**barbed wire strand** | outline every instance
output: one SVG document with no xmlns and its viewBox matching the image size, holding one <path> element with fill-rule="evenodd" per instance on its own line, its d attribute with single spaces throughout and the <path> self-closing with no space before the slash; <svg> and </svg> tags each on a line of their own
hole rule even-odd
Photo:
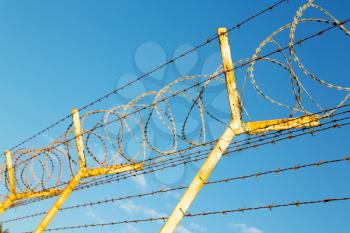
<svg viewBox="0 0 350 233">
<path fill-rule="evenodd" d="M 206 182 L 204 185 L 208 186 L 209 185 L 225 183 L 229 183 L 237 180 L 242 181 L 253 178 L 259 178 L 267 175 L 274 174 L 278 175 L 282 173 L 293 171 L 298 171 L 307 168 L 312 168 L 316 167 L 319 168 L 326 165 L 333 165 L 345 162 L 350 163 L 350 155 L 345 156 L 337 159 L 321 161 L 299 165 L 299 164 L 292 166 L 283 168 L 279 168 L 260 172 L 257 172 L 252 174 L 244 175 Z M 131 195 L 111 198 L 90 202 L 72 205 L 65 207 L 61 208 L 60 211 L 64 211 L 68 210 L 94 206 L 99 205 L 113 203 L 126 200 L 145 197 L 150 196 L 187 189 L 190 186 L 180 186 L 169 188 L 164 188 L 149 192 Z M 3 223 L 13 222 L 23 220 L 30 218 L 41 216 L 47 213 L 46 211 L 32 214 L 10 219 L 1 221 Z M 226 154 L 232 153 L 231 151 Z"/>
<path fill-rule="evenodd" d="M 272 204 L 254 207 L 246 207 L 234 209 L 230 209 L 214 211 L 210 211 L 194 213 L 190 213 L 184 214 L 184 217 L 187 218 L 200 217 L 214 215 L 224 215 L 236 213 L 240 213 L 251 212 L 261 210 L 272 210 L 278 208 L 299 207 L 307 205 L 329 204 L 335 202 L 342 202 L 349 201 L 350 197 L 341 197 L 339 198 L 327 198 L 318 200 L 304 201 L 297 201 L 285 203 L 277 204 Z M 88 224 L 76 225 L 68 226 L 53 228 L 46 229 L 45 231 L 51 232 L 52 231 L 59 231 L 63 230 L 91 228 L 112 226 L 124 224 L 137 223 L 151 222 L 162 221 L 166 221 L 167 217 L 163 217 L 147 218 L 128 220 L 116 221 L 104 223 Z M 31 233 L 29 232 L 23 232 L 26 233 Z"/>
<path fill-rule="evenodd" d="M 82 133 L 84 134 L 113 123 L 122 119 L 124 119 L 143 110 L 147 109 L 156 105 L 164 101 L 187 91 L 204 83 L 209 80 L 204 80 L 174 93 L 169 96 L 160 99 L 150 104 L 136 110 L 130 113 L 126 114 L 119 118 L 115 120 L 110 121 L 106 123 L 99 124 L 92 129 L 86 130 Z M 330 30 L 345 24 L 349 22 L 350 19 L 347 19 L 339 23 L 335 23 L 331 26 L 317 32 L 311 35 L 297 41 L 294 45 L 300 45 L 306 41 L 321 35 Z M 251 63 L 256 61 L 261 60 L 274 54 L 279 53 L 289 48 L 290 44 L 282 48 L 279 48 L 262 56 L 258 56 L 251 60 L 233 68 L 232 71 L 250 64 Z M 41 149 L 42 152 L 46 151 L 50 151 L 75 139 L 77 136 L 73 137 L 48 148 Z M 213 79 L 226 72 L 223 71 L 209 78 L 209 79 Z"/>
<path fill-rule="evenodd" d="M 173 160 L 172 162 L 164 161 L 168 163 L 164 163 L 166 166 L 158 168 L 154 167 L 149 169 L 150 170 L 140 172 L 136 172 L 132 174 L 128 174 L 123 176 L 122 178 L 120 174 L 118 177 L 108 178 L 108 180 L 101 181 L 100 183 L 87 185 L 78 187 L 75 191 L 81 190 L 90 187 L 122 180 L 130 177 L 139 175 L 152 173 L 156 171 L 164 170 L 167 168 L 172 168 L 182 164 L 187 164 L 191 162 L 197 162 L 206 158 L 206 154 L 200 154 L 197 156 L 188 157 L 186 161 L 182 155 L 178 160 L 179 161 Z M 328 127 L 317 129 L 311 129 L 307 130 L 299 129 L 296 130 L 301 133 L 293 135 L 293 132 L 288 132 L 288 135 L 283 138 L 274 138 L 268 141 L 258 140 L 261 143 L 257 144 L 250 143 L 250 145 L 245 147 L 241 147 L 235 148 L 233 146 L 233 150 L 229 150 L 224 156 L 228 153 L 237 152 L 245 150 L 251 148 L 256 148 L 259 146 L 269 144 L 274 144 L 279 141 L 292 139 L 295 138 L 306 135 L 313 135 L 319 132 L 324 131 L 331 129 L 338 128 L 349 125 L 350 122 L 346 122 L 341 124 L 339 124 L 338 120 L 332 120 L 333 124 L 326 126 Z M 30 202 L 24 203 L 20 203 L 23 205 L 30 204 L 34 202 L 46 199 L 51 197 L 46 197 L 48 198 L 37 199 Z M 11 208 L 19 207 L 20 206 L 15 206 Z M 349 117 L 345 118 L 345 119 L 349 119 Z M 343 118 L 339 120 L 344 120 Z M 159 166 L 161 165 L 156 165 Z"/>
<path fill-rule="evenodd" d="M 127 83 L 116 89 L 115 89 L 101 97 L 79 108 L 79 111 L 82 111 L 106 99 L 129 86 L 130 86 L 157 71 L 164 68 L 165 66 L 169 65 L 193 52 L 194 52 L 210 43 L 219 37 L 215 34 L 206 39 L 205 41 L 195 46 L 191 49 L 167 61 L 163 64 L 142 75 L 135 79 Z M 242 26 L 262 15 L 276 8 L 283 3 L 289 2 L 289 0 L 281 0 L 256 13 L 236 24 L 228 29 L 228 32 L 231 32 L 233 30 L 238 29 Z M 20 142 L 14 146 L 10 148 L 10 152 L 22 146 L 28 142 L 31 141 L 46 132 L 60 124 L 70 118 L 72 114 L 69 114 L 51 124 L 47 127 L 43 129 L 24 140 Z"/>
</svg>

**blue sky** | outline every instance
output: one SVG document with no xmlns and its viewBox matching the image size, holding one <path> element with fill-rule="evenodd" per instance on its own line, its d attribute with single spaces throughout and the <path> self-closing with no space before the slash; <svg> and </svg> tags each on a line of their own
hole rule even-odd
<svg viewBox="0 0 350 233">
<path fill-rule="evenodd" d="M 216 34 L 216 27 L 229 27 L 271 4 L 276 1 L 231 1 L 225 0 L 196 2 L 179 0 L 173 3 L 154 1 L 141 2 L 103 1 L 63 1 L 1 1 L 0 6 L 0 76 L 1 83 L 0 104 L 2 111 L 0 118 L 0 149 L 5 150 L 70 112 L 73 107 L 79 107 L 97 98 L 205 40 L 210 35 Z M 350 176 L 348 163 L 269 176 L 254 179 L 204 187 L 189 212 L 228 209 L 300 200 L 309 200 L 348 196 L 350 192 L 348 181 Z M 349 231 L 350 223 L 347 218 L 350 202 L 219 216 L 203 217 L 183 220 L 179 233 L 199 232 L 250 233 L 334 232 L 345 233 Z M 224 158 L 210 177 L 214 180 L 315 161 L 339 158 L 347 154 L 349 128 L 344 128 L 246 151 Z M 177 202 L 182 192 L 178 192 L 59 213 L 49 227 L 79 224 L 87 224 L 168 215 Z M 340 30 L 336 29 L 320 37 L 295 48 L 304 65 L 321 78 L 344 87 L 350 86 L 347 74 L 349 48 L 347 38 Z M 210 74 L 220 65 L 219 42 L 214 42 L 192 54 L 183 61 L 173 64 L 90 109 L 110 108 L 122 104 L 146 91 L 159 89 L 181 75 Z M 167 170 L 159 174 L 143 176 L 74 193 L 66 204 L 71 204 L 157 190 L 164 184 L 188 184 L 199 167 L 199 163 Z M 229 34 L 233 61 L 252 56 L 259 45 L 271 32 L 292 21 L 297 8 L 306 1 L 292 0 Z M 293 102 L 287 73 L 271 64 L 259 63 L 256 67 L 255 77 L 259 85 L 273 97 L 287 103 Z M 253 121 L 288 116 L 288 112 L 258 96 L 248 84 L 245 93 L 245 105 Z M 346 94 L 325 88 L 303 77 L 303 82 L 313 96 L 325 107 L 334 106 Z M 156 232 L 161 228 L 161 223 L 143 223 L 84 230 L 70 230 L 66 232 L 102 232 L 141 233 Z M 215 89 L 209 108 L 225 122 L 230 120 L 224 85 Z M 0 221 L 49 209 L 53 199 L 34 205 L 29 205 L 6 212 L 1 216 Z M 341 21 L 348 17 L 349 2 L 345 1 L 321 1 L 315 1 Z M 26 145 L 40 147 L 62 134 L 69 123 L 68 121 Z M 40 217 L 4 225 L 15 233 L 34 229 L 40 221 Z M 324 28 L 324 24 L 306 24 L 298 27 L 296 38 L 302 38 Z M 306 11 L 305 17 L 328 18 L 314 9 Z M 210 129 L 212 139 L 219 136 L 223 128 L 213 124 Z M 275 37 L 284 47 L 288 42 L 288 31 Z M 240 87 L 244 78 L 244 70 L 237 70 L 236 75 Z M 272 51 L 275 47 L 267 46 L 262 53 Z M 173 102 L 178 108 L 177 113 L 181 112 L 181 103 Z M 162 137 L 154 133 L 155 138 Z"/>
</svg>

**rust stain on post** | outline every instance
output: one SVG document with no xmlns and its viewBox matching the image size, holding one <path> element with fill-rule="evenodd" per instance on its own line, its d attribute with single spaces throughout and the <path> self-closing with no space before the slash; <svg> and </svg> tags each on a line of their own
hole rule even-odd
<svg viewBox="0 0 350 233">
<path fill-rule="evenodd" d="M 63 191 L 60 189 L 50 189 L 46 190 L 37 192 L 30 192 L 17 194 L 17 199 L 27 199 L 41 197 L 48 196 L 52 196 L 60 194 Z"/>
<path fill-rule="evenodd" d="M 242 121 L 240 100 L 237 89 L 235 76 L 234 69 L 232 61 L 231 54 L 228 37 L 228 33 L 226 28 L 218 28 L 217 32 L 219 41 L 222 61 L 222 64 L 226 79 L 226 85 L 228 94 L 229 104 L 233 121 L 236 123 L 234 125 L 236 129 L 241 126 Z"/>
<path fill-rule="evenodd" d="M 91 177 L 96 176 L 113 174 L 126 172 L 131 171 L 143 170 L 144 163 L 143 162 L 139 162 L 141 163 L 129 164 L 116 165 L 100 168 L 95 168 L 87 169 L 85 174 L 82 176 L 87 177 Z"/>
<path fill-rule="evenodd" d="M 245 131 L 249 134 L 254 134 L 261 133 L 269 131 L 276 131 L 290 129 L 294 128 L 313 127 L 318 126 L 320 123 L 320 118 L 312 116 L 303 116 L 305 117 L 295 118 L 289 118 L 270 120 L 263 121 L 249 122 L 245 123 Z"/>
</svg>

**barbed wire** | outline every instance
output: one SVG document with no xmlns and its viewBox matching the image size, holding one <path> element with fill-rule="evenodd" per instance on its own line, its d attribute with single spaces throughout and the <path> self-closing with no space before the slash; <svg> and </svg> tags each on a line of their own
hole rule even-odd
<svg viewBox="0 0 350 233">
<path fill-rule="evenodd" d="M 303 129 L 294 129 L 287 131 L 282 131 L 278 134 L 272 136 L 268 134 L 261 135 L 243 140 L 241 140 L 247 142 L 244 144 L 234 144 L 228 148 L 228 151 L 224 155 L 225 157 L 227 153 L 239 152 L 248 149 L 252 148 L 256 148 L 260 146 L 270 144 L 274 144 L 279 141 L 293 139 L 301 136 L 308 135 L 313 135 L 319 132 L 342 127 L 349 125 L 350 123 L 349 121 L 344 121 L 350 119 L 350 117 L 346 116 L 338 119 L 332 119 L 328 121 L 323 123 L 319 126 L 315 128 Z M 157 163 L 146 165 L 144 170 L 137 172 L 107 176 L 99 179 L 94 183 L 84 184 L 77 187 L 74 191 L 82 190 L 91 187 L 105 184 L 123 180 L 132 177 L 139 175 L 153 173 L 157 171 L 162 171 L 166 169 L 175 167 L 183 164 L 185 165 L 191 163 L 198 162 L 206 158 L 207 153 L 211 150 L 209 149 L 206 151 L 194 152 L 194 153 L 182 155 Z M 22 205 L 31 204 L 37 201 L 44 200 L 48 198 L 41 198 L 43 199 L 38 199 L 31 202 L 25 202 L 11 208 L 18 207 Z M 339 113 L 332 114 L 335 116 L 341 116 L 344 114 L 349 113 L 349 110 Z"/>
<path fill-rule="evenodd" d="M 205 113 L 217 121 L 211 113 L 204 107 L 203 94 L 211 82 L 215 80 L 224 83 L 220 76 L 225 73 L 220 66 L 213 74 L 182 77 L 169 84 L 158 92 L 148 92 L 134 99 L 127 104 L 107 110 L 97 110 L 89 112 L 82 116 L 82 122 L 99 114 L 104 114 L 103 118 L 90 129 L 84 131 L 86 153 L 89 155 L 90 160 L 102 167 L 118 161 L 116 156 L 111 160 L 108 156 L 108 145 L 117 150 L 118 154 L 129 162 L 135 161 L 135 159 L 126 154 L 123 146 L 124 132 L 131 133 L 130 124 L 126 120 L 135 120 L 139 126 L 139 135 L 138 141 L 141 152 L 148 148 L 152 153 L 156 152 L 157 157 L 150 158 L 152 162 L 146 165 L 144 171 L 129 173 L 123 173 L 111 176 L 91 179 L 78 186 L 77 190 L 88 188 L 113 182 L 143 174 L 147 174 L 188 163 L 198 162 L 205 158 L 206 154 L 210 149 L 188 155 L 184 154 L 196 148 L 211 145 L 214 141 L 206 142 L 204 117 Z M 269 57 L 275 54 L 286 55 L 282 52 L 289 49 L 300 69 L 307 75 L 311 75 L 295 57 L 294 45 L 300 45 L 310 39 L 321 35 L 334 28 L 339 28 L 349 36 L 348 30 L 344 26 L 349 20 L 339 21 L 326 11 L 326 15 L 332 20 L 314 19 L 300 19 L 301 14 L 309 7 L 314 7 L 324 12 L 326 10 L 309 2 L 308 5 L 303 5 L 297 13 L 297 19 L 276 31 L 260 45 L 253 57 L 241 60 L 234 66 L 233 70 L 244 67 L 249 65 L 248 71 L 251 75 L 256 61 L 270 61 L 283 67 L 291 73 L 293 91 L 297 107 L 289 109 L 300 111 L 308 115 L 312 115 L 301 105 L 301 89 L 308 93 L 296 76 L 291 66 L 291 62 L 287 59 L 287 65 Z M 45 190 L 49 187 L 62 187 L 68 183 L 62 179 L 62 166 L 67 165 L 70 169 L 70 173 L 65 179 L 69 180 L 74 173 L 76 162 L 72 157 L 70 151 L 71 143 L 76 137 L 69 137 L 73 130 L 70 124 L 64 135 L 57 139 L 47 147 L 39 149 L 19 149 L 13 152 L 15 159 L 16 182 L 22 192 L 31 192 Z M 260 55 L 261 48 L 271 41 L 275 34 L 288 28 L 295 28 L 299 22 L 320 22 L 332 25 L 298 41 L 294 41 L 295 36 L 292 32 L 293 42 L 289 41 L 289 45 L 282 47 L 276 42 L 277 49 L 264 55 Z M 152 144 L 148 134 L 149 127 L 151 120 L 155 114 L 162 127 L 169 131 L 173 138 L 169 149 L 164 151 Z M 176 126 L 172 111 L 167 101 L 176 96 L 187 99 L 191 106 L 182 125 L 181 135 L 176 132 Z M 186 133 L 186 123 L 195 105 L 199 113 L 201 125 L 197 138 L 191 140 Z M 90 146 L 91 137 L 96 139 L 101 144 L 105 153 L 102 161 L 97 157 Z M 274 143 L 280 140 L 293 139 L 293 134 L 279 139 L 247 145 L 242 149 L 235 144 L 235 152 L 263 145 Z M 300 135 L 304 135 L 347 125 L 349 123 L 337 124 L 338 120 L 331 126 L 301 133 Z M 107 127 L 115 123 L 120 123 L 119 130 L 113 141 Z M 179 91 L 170 89 L 181 82 L 192 82 L 192 85 Z M 250 76 L 256 91 L 271 102 L 279 104 L 264 94 L 254 82 L 254 77 Z M 146 122 L 142 123 L 141 111 L 150 109 L 150 113 L 146 114 Z M 348 91 L 348 89 L 338 86 L 333 86 L 326 82 L 322 82 L 328 87 Z M 182 149 L 178 147 L 178 138 L 189 147 Z M 347 98 L 348 94 L 336 107 L 343 107 Z M 324 111 L 324 118 L 332 114 L 337 108 L 332 111 Z M 162 161 L 165 157 L 177 154 L 181 155 Z M 146 104 L 141 101 L 151 98 L 151 104 Z M 196 93 L 194 97 L 187 92 L 194 89 Z M 144 153 L 143 161 L 149 162 Z M 103 135 L 96 131 L 102 129 Z M 34 170 L 34 165 L 41 168 Z M 32 201 L 47 199 L 39 198 Z M 111 116 L 116 118 L 109 120 Z"/>
<path fill-rule="evenodd" d="M 228 31 L 230 31 L 234 29 L 234 28 L 238 28 L 243 24 L 250 21 L 251 20 L 255 18 L 259 15 L 264 13 L 269 10 L 271 10 L 275 7 L 279 5 L 285 1 L 280 1 L 278 2 L 270 7 L 269 7 L 262 11 L 258 13 L 254 16 L 250 17 L 246 20 L 240 23 L 235 26 L 230 28 Z M 214 38 L 216 38 L 219 36 L 215 35 Z M 340 27 L 343 24 L 339 24 Z M 258 60 L 260 59 L 255 59 Z"/>
<path fill-rule="evenodd" d="M 257 178 L 268 175 L 273 174 L 278 175 L 285 172 L 296 171 L 307 168 L 320 167 L 327 165 L 336 164 L 343 162 L 350 162 L 350 155 L 336 159 L 323 161 L 323 160 L 311 163 L 308 163 L 300 165 L 298 164 L 290 167 L 280 168 L 244 175 L 217 180 L 207 182 L 203 185 L 211 185 L 216 184 L 229 183 L 235 181 L 241 181 L 246 180 L 252 178 Z M 180 186 L 169 188 L 164 188 L 149 192 L 131 195 L 112 198 L 105 199 L 91 202 L 87 202 L 73 205 L 61 208 L 60 211 L 64 211 L 68 210 L 94 206 L 99 205 L 113 203 L 126 200 L 145 197 L 150 196 L 187 189 L 189 186 L 180 185 Z M 46 214 L 46 210 L 42 212 L 36 213 L 19 217 L 1 221 L 3 223 L 13 222 L 41 216 Z M 231 153 L 233 152 L 228 152 L 227 155 Z"/>
<path fill-rule="evenodd" d="M 206 158 L 206 153 L 210 152 L 211 148 L 204 150 L 202 149 L 198 152 L 193 152 L 189 154 L 180 154 L 180 156 L 163 161 L 161 157 L 153 157 L 148 159 L 144 161 L 144 169 L 140 171 L 136 171 L 131 174 L 127 173 L 122 173 L 114 175 L 109 175 L 106 179 L 109 180 L 113 180 L 117 177 L 122 177 L 124 179 L 141 174 L 148 174 L 150 169 L 151 172 L 155 171 L 162 170 L 164 165 L 167 168 L 175 166 L 177 164 L 174 162 L 180 162 L 181 165 L 184 159 L 190 156 L 192 160 L 196 156 L 201 156 L 199 160 Z M 305 129 L 295 129 L 292 131 L 282 131 L 276 134 L 275 133 L 267 134 L 263 136 L 258 136 L 255 138 L 252 137 L 242 141 L 241 145 L 235 142 L 233 146 L 238 152 L 250 148 L 254 148 L 258 146 L 272 143 L 276 143 L 279 138 L 277 137 L 287 136 L 281 139 L 285 140 L 294 138 L 293 137 L 292 133 L 302 132 L 302 136 L 309 133 L 305 133 Z M 330 127 L 326 127 L 325 129 L 328 129 L 336 127 L 340 127 L 344 124 L 336 124 L 340 122 L 350 118 L 348 117 L 342 117 L 344 118 L 330 120 L 321 124 L 318 128 L 328 125 L 332 123 L 334 124 Z M 345 111 L 331 115 L 334 116 L 342 116 L 343 114 L 347 114 L 350 112 L 346 109 Z M 87 184 L 83 184 L 77 187 L 78 190 L 83 186 L 90 187 L 95 184 L 90 182 Z M 105 179 L 104 177 L 95 179 L 98 180 Z M 268 139 L 272 139 L 270 141 L 264 142 Z M 166 157 L 171 155 L 163 155 Z M 230 145 L 229 149 L 233 148 Z M 316 130 L 313 131 L 317 132 Z"/>
<path fill-rule="evenodd" d="M 214 211 L 200 212 L 191 214 L 191 213 L 184 214 L 185 219 L 186 218 L 201 217 L 213 215 L 225 215 L 229 214 L 238 213 L 251 212 L 261 210 L 272 210 L 278 208 L 299 207 L 307 205 L 327 204 L 335 202 L 340 202 L 349 201 L 350 197 L 342 197 L 338 198 L 327 198 L 318 200 L 306 201 L 297 201 L 285 203 L 277 204 L 272 204 L 254 207 L 246 207 L 235 209 L 230 209 Z M 168 217 L 154 217 L 152 218 L 147 218 L 128 220 L 116 221 L 104 223 L 88 224 L 76 225 L 60 227 L 46 229 L 45 231 L 51 232 L 52 231 L 56 231 L 76 229 L 89 228 L 103 227 L 134 223 L 153 222 L 162 221 L 166 221 Z M 26 233 L 31 233 L 29 232 L 23 232 Z"/>
<path fill-rule="evenodd" d="M 114 90 L 83 106 L 78 109 L 81 111 L 85 110 L 94 105 L 106 99 L 124 89 L 130 86 L 157 71 L 162 69 L 166 66 L 173 63 L 178 60 L 199 49 L 205 46 L 213 41 L 219 37 L 215 34 L 210 36 L 203 42 L 195 46 L 191 49 L 167 61 L 161 65 L 153 69 L 146 73 Z M 280 5 L 289 1 L 290 0 L 280 0 L 272 5 L 252 15 L 238 23 L 228 29 L 228 33 L 233 30 L 238 29 L 242 26 L 262 15 L 276 8 Z M 70 118 L 72 114 L 68 114 L 50 125 L 10 148 L 10 151 L 13 151 L 18 148 L 29 142 L 46 132 Z"/>
<path fill-rule="evenodd" d="M 166 160 L 162 163 L 158 163 L 150 167 L 145 166 L 145 168 L 141 171 L 137 171 L 130 174 L 123 174 L 113 175 L 106 178 L 100 178 L 97 180 L 106 179 L 103 181 L 94 182 L 87 184 L 77 186 L 77 190 L 84 188 L 89 188 L 93 186 L 102 185 L 104 184 L 122 180 L 139 175 L 153 173 L 157 171 L 162 171 L 168 168 L 172 168 L 180 165 L 189 163 L 198 162 L 206 158 L 207 154 L 199 154 L 192 156 L 188 158 L 182 155 L 176 159 L 172 159 Z M 297 137 L 315 133 L 335 128 L 339 128 L 345 126 L 349 126 L 350 122 L 347 122 L 342 124 L 334 124 L 328 127 L 311 130 L 308 132 L 303 132 L 296 135 L 288 135 L 283 138 L 275 139 L 268 141 L 263 142 L 249 145 L 250 146 L 236 148 L 233 152 L 240 152 L 247 149 L 256 148 L 264 145 L 277 143 L 279 141 L 285 140 L 289 140 Z"/>
<path fill-rule="evenodd" d="M 149 159 L 144 160 L 145 163 L 149 162 L 156 159 L 160 159 L 160 158 L 158 155 L 157 157 L 153 157 Z M 185 152 L 190 150 L 194 148 L 195 147 L 190 147 L 190 148 L 183 150 L 180 152 Z M 325 111 L 321 111 L 323 112 L 332 111 L 335 109 L 331 108 L 333 109 L 328 109 Z M 339 115 L 348 113 L 348 111 L 344 111 L 341 113 L 339 113 Z M 331 116 L 338 116 L 338 114 L 334 114 L 332 115 L 328 115 Z M 319 113 L 316 113 L 313 115 L 317 115 L 322 112 L 317 112 Z M 265 126 L 260 129 L 264 129 L 266 128 Z M 293 120 L 294 119 L 291 119 L 286 122 Z M 208 145 L 212 144 L 211 143 L 211 142 L 207 144 Z M 342 108 L 343 107 L 339 107 L 338 109 Z M 253 133 L 253 131 L 250 132 L 251 133 Z M 249 133 L 249 132 L 247 132 L 245 133 Z M 311 114 L 310 116 L 312 116 Z M 304 126 L 306 126 L 305 124 Z M 213 142 L 215 142 L 214 140 Z M 209 151 L 208 149 L 207 151 Z"/>
<path fill-rule="evenodd" d="M 249 138 L 245 140 L 242 140 L 242 144 L 245 143 L 249 146 L 246 148 L 253 148 L 256 146 L 253 142 L 257 142 L 261 144 L 264 140 L 268 139 L 272 139 L 265 144 L 275 143 L 278 138 L 276 135 L 280 136 L 287 136 L 282 140 L 288 139 L 292 139 L 293 134 L 291 136 L 292 131 L 282 131 L 280 132 L 272 133 L 268 134 L 260 135 L 256 137 Z M 166 163 L 170 163 L 175 160 L 179 160 L 178 157 L 167 160 L 164 163 L 161 159 L 160 163 L 152 161 L 156 158 L 151 158 L 145 161 L 146 168 L 152 169 L 152 167 L 157 166 Z M 340 127 L 342 125 L 336 124 L 339 122 L 349 118 L 345 117 L 346 118 L 335 119 L 325 122 L 318 127 L 326 126 L 331 123 L 335 123 L 330 127 L 326 127 L 325 130 L 336 127 Z M 300 132 L 304 135 L 310 133 L 320 131 L 320 129 L 312 131 L 309 130 L 306 134 L 304 129 L 294 129 L 292 133 Z M 335 114 L 329 116 L 340 116 L 349 112 L 347 109 L 343 111 Z M 246 149 L 240 146 L 236 141 L 233 146 L 237 147 L 237 152 Z M 194 152 L 186 155 L 180 155 L 180 159 L 198 154 L 198 152 Z M 210 151 L 210 149 L 206 150 L 200 150 L 203 152 L 199 155 Z M 63 183 L 56 187 L 62 187 L 68 183 Z M 137 176 L 140 172 L 136 172 L 132 174 Z M 114 175 L 108 177 L 114 178 Z M 329 111 L 333 109 L 329 109 L 325 111 Z M 265 139 L 261 138 L 265 136 Z M 202 159 L 205 158 L 205 154 Z M 145 172 L 143 170 L 141 173 Z M 129 176 L 128 174 L 124 176 Z"/>
<path fill-rule="evenodd" d="M 87 130 L 84 133 L 88 135 L 87 137 L 92 134 L 96 136 L 97 135 L 94 131 L 99 128 L 105 127 L 117 121 L 121 121 L 121 118 L 124 119 L 143 110 L 147 109 L 151 107 L 151 112 L 148 116 L 143 133 L 144 133 L 142 143 L 147 142 L 147 146 L 154 151 L 158 153 L 163 153 L 165 154 L 175 152 L 175 147 L 170 151 L 163 152 L 155 147 L 151 146 L 147 137 L 147 124 L 155 108 L 157 114 L 160 114 L 160 110 L 156 108 L 158 104 L 164 102 L 170 98 L 185 92 L 190 89 L 198 86 L 203 83 L 205 88 L 211 80 L 224 73 L 222 71 L 211 76 L 206 80 L 198 82 L 191 86 L 180 91 L 172 92 L 171 95 L 161 98 L 164 92 L 169 90 L 169 88 L 182 80 L 189 80 L 189 78 L 183 78 L 175 81 L 167 86 L 159 92 L 158 92 L 154 101 L 148 105 L 141 105 L 141 108 L 136 108 L 136 110 L 120 116 L 121 115 L 114 110 L 112 110 L 118 117 L 114 120 L 97 124 L 93 129 Z M 62 145 L 66 145 L 65 157 L 68 157 L 69 161 L 69 166 L 72 167 L 72 161 L 69 151 L 69 142 L 76 138 L 75 136 L 66 140 L 56 140 L 47 148 L 37 150 L 33 149 L 25 149 L 21 151 L 17 151 L 17 154 L 23 155 L 31 152 L 29 159 L 31 162 L 44 152 L 46 160 L 50 155 L 48 152 Z M 335 23 L 331 26 L 303 39 L 296 42 L 300 44 L 310 39 L 323 34 L 328 31 L 336 27 L 339 27 L 348 22 L 350 20 L 348 19 L 339 23 Z M 45 180 L 41 178 L 42 182 L 36 182 L 38 183 L 35 187 L 31 187 L 26 181 L 29 180 L 22 177 L 20 181 L 25 185 L 20 189 L 24 190 L 35 191 L 38 186 L 44 187 L 44 182 L 47 183 L 50 178 L 55 176 L 48 176 Z M 263 56 L 256 57 L 252 60 L 246 62 L 234 68 L 234 69 L 245 66 L 254 61 L 260 60 L 273 54 L 278 53 L 290 47 L 290 45 L 273 51 Z M 18 156 L 15 166 L 19 166 L 19 164 L 24 163 L 24 165 L 21 174 L 24 174 L 23 169 L 28 169 L 28 160 L 22 160 L 19 162 L 18 158 L 22 156 Z M 62 163 L 56 153 L 53 153 L 54 158 L 50 159 L 50 163 L 55 160 L 60 164 Z M 102 162 L 97 161 L 93 154 L 91 157 L 100 165 L 106 165 L 106 161 Z M 65 139 L 72 131 L 72 127 L 70 127 L 64 135 Z M 130 103 L 125 106 L 118 107 L 117 109 L 130 108 Z M 94 113 L 99 113 L 102 111 L 93 111 L 93 113 L 86 114 L 89 116 Z M 131 102 L 139 101 L 142 96 Z M 33 171 L 32 170 L 30 176 L 34 176 Z M 54 151 L 58 154 L 63 151 Z M 113 141 L 109 139 L 107 134 L 107 141 Z M 174 140 L 179 135 L 174 135 Z M 141 148 L 145 147 L 145 144 L 142 144 Z M 71 176 L 73 175 L 73 171 L 71 168 Z M 117 143 L 121 141 L 118 137 Z M 188 142 L 186 143 L 193 144 L 193 142 Z M 59 183 L 58 179 L 55 183 Z M 173 146 L 175 146 L 174 141 L 173 142 Z M 102 137 L 98 138 L 102 140 Z M 120 144 L 116 147 L 120 147 Z M 73 164 L 76 164 L 74 160 Z M 46 172 L 42 172 L 43 175 Z"/>
</svg>

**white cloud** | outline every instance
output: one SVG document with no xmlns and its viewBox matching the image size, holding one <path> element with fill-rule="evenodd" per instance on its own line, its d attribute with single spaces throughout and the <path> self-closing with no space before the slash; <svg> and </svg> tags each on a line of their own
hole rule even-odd
<svg viewBox="0 0 350 233">
<path fill-rule="evenodd" d="M 155 209 L 136 204 L 132 201 L 129 200 L 129 201 L 121 203 L 118 204 L 121 209 L 130 214 L 139 214 L 152 218 L 157 218 L 166 217 L 167 215 Z M 197 232 L 207 232 L 207 229 L 202 227 L 197 224 L 191 222 L 190 227 Z M 193 233 L 191 230 L 185 227 L 180 225 L 176 230 L 175 233 Z M 135 227 L 131 226 L 129 229 L 125 228 L 122 232 L 123 233 L 139 233 L 140 231 Z"/>
<path fill-rule="evenodd" d="M 121 232 L 123 233 L 141 233 L 141 231 L 137 228 L 134 226 L 129 224 L 130 225 L 126 225 L 125 229 Z"/>
<path fill-rule="evenodd" d="M 191 228 L 197 232 L 207 232 L 207 229 L 193 222 L 191 222 L 190 225 Z"/>
<path fill-rule="evenodd" d="M 123 209 L 126 212 L 132 214 L 138 212 L 141 208 L 141 207 L 135 204 L 131 201 L 126 201 L 128 202 L 123 202 L 119 204 L 119 207 Z"/>
<path fill-rule="evenodd" d="M 154 209 L 150 208 L 145 208 L 144 206 L 143 211 L 144 215 L 155 218 L 167 216 L 163 213 L 161 213 Z"/>
<path fill-rule="evenodd" d="M 192 233 L 190 230 L 180 225 L 181 226 L 178 226 L 175 232 L 176 233 Z"/>
<path fill-rule="evenodd" d="M 85 215 L 90 218 L 101 224 L 105 222 L 95 214 L 92 210 L 89 210 L 85 212 Z"/>
<path fill-rule="evenodd" d="M 164 213 L 162 213 L 156 210 L 157 209 L 150 208 L 135 204 L 135 203 L 131 201 L 126 201 L 128 202 L 121 203 L 120 202 L 119 207 L 129 214 L 140 214 L 140 213 L 148 217 L 157 218 L 161 217 L 165 217 L 167 215 Z"/>
<path fill-rule="evenodd" d="M 181 196 L 181 193 L 179 192 L 174 192 L 173 195 L 175 199 L 180 200 Z"/>
<path fill-rule="evenodd" d="M 264 232 L 255 227 L 249 226 L 247 224 L 243 223 L 236 224 L 232 223 L 228 226 L 232 229 L 236 230 L 241 233 L 262 233 Z"/>
<path fill-rule="evenodd" d="M 142 173 L 141 175 L 133 176 L 132 178 L 135 183 L 139 186 L 144 189 L 145 188 L 147 187 L 147 182 L 145 177 Z"/>
</svg>

